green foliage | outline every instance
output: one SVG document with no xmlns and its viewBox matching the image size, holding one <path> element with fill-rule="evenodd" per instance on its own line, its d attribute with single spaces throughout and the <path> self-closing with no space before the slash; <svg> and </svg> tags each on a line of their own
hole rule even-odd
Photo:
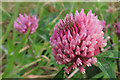
<svg viewBox="0 0 120 80">
<path fill-rule="evenodd" d="M 11 70 L 13 69 L 14 62 L 17 57 L 18 57 L 18 53 L 19 53 L 21 47 L 22 47 L 28 36 L 30 31 L 30 28 L 29 28 L 26 34 L 20 44 L 16 46 L 16 48 L 12 55 L 10 56 L 10 60 L 8 62 L 7 66 L 5 70 L 5 73 L 3 74 L 3 78 L 9 75 Z M 8 54 L 9 56 L 9 53 Z"/>
<path fill-rule="evenodd" d="M 16 3 L 16 7 L 14 8 L 14 12 L 15 12 L 13 17 L 12 18 L 9 24 L 5 33 L 3 37 L 3 41 L 2 39 L 3 43 L 6 38 L 7 38 L 8 34 L 8 33 L 13 26 L 13 23 L 15 19 L 17 16 L 20 4 L 18 3 Z"/>
<path fill-rule="evenodd" d="M 116 59 L 120 58 L 120 53 L 119 55 L 120 51 L 113 50 L 109 50 L 107 51 L 106 51 L 97 55 L 97 57 L 103 57 Z"/>
<path fill-rule="evenodd" d="M 100 69 L 106 74 L 108 78 L 116 78 L 116 75 L 113 70 L 110 63 L 108 62 L 103 58 L 99 59 L 97 63 Z"/>
<path fill-rule="evenodd" d="M 52 80 L 57 80 L 55 79 L 60 78 L 61 80 L 65 80 L 63 79 L 64 77 L 64 68 L 62 68 L 56 75 Z"/>
<path fill-rule="evenodd" d="M 0 57 L 0 61 L 2 59 L 2 69 L 1 73 L 3 71 L 2 77 L 5 78 L 32 78 L 37 76 L 37 78 L 53 78 L 53 80 L 60 78 L 60 79 L 67 78 L 74 70 L 71 71 L 70 74 L 64 74 L 64 69 L 62 68 L 66 66 L 57 64 L 52 54 L 51 55 L 52 49 L 51 51 L 52 48 L 49 43 L 50 41 L 50 37 L 53 31 L 54 27 L 55 24 L 58 23 L 59 19 L 64 19 L 64 18 L 68 12 L 68 14 L 73 13 L 73 15 L 77 9 L 80 12 L 82 8 L 84 8 L 86 15 L 90 8 L 94 14 L 97 15 L 100 20 L 105 20 L 108 25 L 109 22 L 110 26 L 105 32 L 105 37 L 110 36 L 110 40 L 109 39 L 107 45 L 105 48 L 106 51 L 94 56 L 98 58 L 98 62 L 97 65 L 90 67 L 92 68 L 85 67 L 87 71 L 85 75 L 81 74 L 80 71 L 79 71 L 71 77 L 74 78 L 90 78 L 88 79 L 95 78 L 103 79 L 106 78 L 116 78 L 116 73 L 118 73 L 117 68 L 116 59 L 120 59 L 120 53 L 119 49 L 120 45 L 117 35 L 114 32 L 114 28 L 112 25 L 118 16 L 120 12 L 120 10 L 116 10 L 119 6 L 120 3 L 102 3 L 90 2 L 92 3 L 86 2 L 63 2 L 43 3 L 45 2 L 37 3 L 26 3 L 22 2 L 24 3 L 3 3 L 1 8 L 0 6 L 0 8 L 2 12 L 2 39 L 1 37 L 2 43 L 0 43 L 0 44 L 2 51 L 2 56 L 4 57 Z M 23 14 L 26 13 L 32 15 L 37 15 L 37 18 L 39 18 L 39 26 L 35 33 L 30 35 L 29 36 L 29 32 L 30 28 L 28 31 L 25 35 L 21 34 L 16 30 L 13 28 L 13 24 L 16 19 L 17 18 L 19 13 Z M 114 6 L 114 11 L 112 12 L 106 12 L 106 11 L 109 7 L 110 6 Z M 1 80 L 1 76 L 0 74 L 0 78 Z M 111 41 L 109 41 L 112 40 L 112 44 Z M 110 47 L 109 48 L 109 49 L 106 48 Z"/>
</svg>

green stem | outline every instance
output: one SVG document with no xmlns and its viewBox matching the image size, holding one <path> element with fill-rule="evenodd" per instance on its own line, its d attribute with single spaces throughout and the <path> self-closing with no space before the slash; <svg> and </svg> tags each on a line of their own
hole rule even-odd
<svg viewBox="0 0 120 80">
<path fill-rule="evenodd" d="M 33 58 L 34 56 L 35 58 L 35 55 L 33 51 L 32 44 L 30 40 L 30 34 L 28 37 L 28 41 L 29 49 L 31 50 Z"/>
</svg>

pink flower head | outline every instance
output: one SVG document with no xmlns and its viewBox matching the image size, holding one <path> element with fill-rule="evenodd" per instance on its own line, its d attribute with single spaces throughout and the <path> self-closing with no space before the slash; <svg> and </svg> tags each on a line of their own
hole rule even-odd
<svg viewBox="0 0 120 80">
<path fill-rule="evenodd" d="M 100 47 L 103 51 L 103 47 L 105 47 L 107 43 L 106 44 L 107 40 L 108 39 L 104 39 L 103 34 L 104 36 L 103 28 L 105 25 L 102 20 L 101 22 L 96 15 L 92 13 L 92 10 L 89 11 L 87 15 L 85 15 L 84 10 L 83 8 L 80 13 L 76 9 L 75 16 L 71 13 L 69 17 L 68 13 L 64 19 L 64 20 L 59 19 L 59 20 L 58 24 L 55 24 L 54 32 L 53 33 L 50 39 L 50 43 L 53 48 L 52 49 L 52 53 L 55 58 L 56 62 L 61 65 L 64 64 L 68 64 L 69 66 L 69 67 L 64 69 L 66 73 L 68 73 L 72 70 L 71 69 L 79 68 L 80 72 L 85 73 L 85 68 L 84 70 L 83 66 L 91 66 L 91 64 L 95 64 L 97 62 L 97 58 L 93 57 L 99 53 L 100 53 Z"/>
<path fill-rule="evenodd" d="M 111 6 L 108 7 L 110 8 L 105 11 L 107 12 L 113 12 L 114 8 Z"/>
<path fill-rule="evenodd" d="M 115 28 L 115 32 L 120 39 L 120 22 L 117 22 L 117 24 Z"/>
<path fill-rule="evenodd" d="M 32 16 L 24 14 L 24 15 L 19 14 L 19 16 L 15 22 L 14 23 L 14 28 L 18 30 L 16 31 L 18 31 L 24 34 L 26 33 L 29 27 L 30 27 L 30 31 L 29 34 L 31 34 L 35 32 L 38 27 L 38 23 L 39 19 L 37 19 L 37 16 Z"/>
</svg>

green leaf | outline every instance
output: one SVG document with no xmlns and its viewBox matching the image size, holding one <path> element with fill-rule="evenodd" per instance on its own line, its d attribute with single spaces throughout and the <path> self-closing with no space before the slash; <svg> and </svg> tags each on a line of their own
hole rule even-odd
<svg viewBox="0 0 120 80">
<path fill-rule="evenodd" d="M 65 80 L 63 79 L 64 77 L 64 66 L 56 75 L 52 80 L 57 80 L 55 79 L 60 78 L 61 80 Z"/>
<path fill-rule="evenodd" d="M 103 74 L 105 73 L 101 72 L 100 73 L 92 77 L 93 78 L 99 78 L 105 75 Z"/>
<path fill-rule="evenodd" d="M 113 50 L 109 50 L 107 51 L 106 51 L 97 55 L 96 57 L 104 57 L 117 59 L 120 58 L 120 51 Z"/>
<path fill-rule="evenodd" d="M 116 78 L 116 76 L 109 62 L 107 61 L 103 58 L 100 59 L 98 58 L 99 59 L 97 63 L 98 67 L 105 73 L 108 78 Z"/>
</svg>

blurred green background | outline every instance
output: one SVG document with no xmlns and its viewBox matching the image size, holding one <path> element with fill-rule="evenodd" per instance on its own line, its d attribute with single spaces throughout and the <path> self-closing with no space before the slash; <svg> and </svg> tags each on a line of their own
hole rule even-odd
<svg viewBox="0 0 120 80">
<path fill-rule="evenodd" d="M 70 75 L 64 74 L 63 67 L 65 67 L 65 65 L 58 65 L 55 60 L 51 53 L 52 52 L 52 48 L 49 43 L 50 39 L 54 26 L 58 21 L 60 19 L 64 19 L 64 18 L 68 12 L 68 14 L 73 13 L 73 15 L 77 9 L 80 12 L 82 8 L 83 8 L 86 14 L 91 9 L 94 14 L 97 15 L 100 20 L 105 20 L 107 24 L 110 24 L 110 27 L 107 29 L 105 29 L 105 37 L 111 36 L 110 37 L 110 39 L 108 42 L 107 46 L 105 48 L 111 47 L 104 52 L 103 53 L 96 56 L 98 58 L 98 62 L 96 65 L 92 65 L 92 67 L 86 67 L 86 74 L 82 75 L 79 71 L 71 77 L 74 78 L 90 78 L 88 79 L 95 78 L 103 79 L 106 78 L 116 78 L 120 72 L 118 72 L 117 67 L 116 59 L 120 58 L 118 49 L 120 45 L 118 45 L 118 39 L 114 32 L 114 28 L 112 24 L 116 22 L 115 21 L 120 14 L 120 2 L 101 3 L 95 2 L 58 2 L 54 3 L 50 2 L 36 2 L 38 3 L 32 2 L 23 2 L 19 3 L 7 2 L 3 2 L 2 5 L 1 9 L 2 13 L 2 22 L 0 22 L 2 26 L 2 35 L 1 39 L 2 41 L 0 44 L 2 52 L 2 56 L 0 57 L 0 61 L 2 61 L 2 65 L 0 65 L 2 69 L 0 72 L 3 78 L 55 78 L 66 78 Z M 18 32 L 13 28 L 13 24 L 16 19 L 20 13 L 22 14 L 26 13 L 32 15 L 36 15 L 39 20 L 39 26 L 37 30 L 34 34 L 30 35 L 29 39 L 27 38 L 28 34 L 24 35 Z M 106 10 L 108 10 L 110 6 L 113 8 L 112 10 L 107 12 Z M 111 40 L 112 40 L 112 44 L 110 40 Z M 73 69 L 70 73 L 72 73 Z"/>
</svg>

